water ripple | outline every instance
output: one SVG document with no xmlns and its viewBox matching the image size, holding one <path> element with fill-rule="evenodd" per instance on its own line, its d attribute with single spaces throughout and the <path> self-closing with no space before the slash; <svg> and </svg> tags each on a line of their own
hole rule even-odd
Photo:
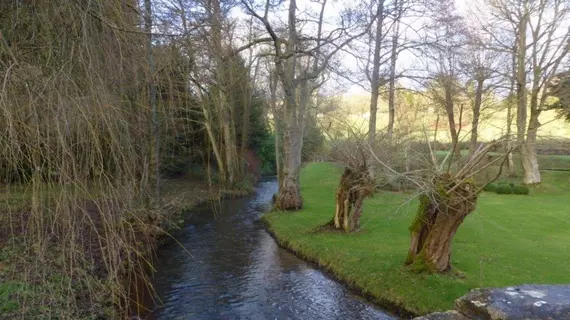
<svg viewBox="0 0 570 320">
<path fill-rule="evenodd" d="M 275 242 L 264 230 L 258 220 L 263 211 L 269 209 L 272 196 L 277 191 L 277 184 L 273 179 L 259 184 L 254 195 L 247 198 L 224 200 L 216 210 L 216 219 L 210 210 L 201 210 L 192 215 L 191 224 L 176 236 L 192 255 L 188 255 L 179 245 L 170 245 L 163 248 L 159 254 L 154 284 L 162 303 L 148 318 L 155 319 L 397 319 L 360 298 L 326 275 L 277 246 Z"/>
</svg>

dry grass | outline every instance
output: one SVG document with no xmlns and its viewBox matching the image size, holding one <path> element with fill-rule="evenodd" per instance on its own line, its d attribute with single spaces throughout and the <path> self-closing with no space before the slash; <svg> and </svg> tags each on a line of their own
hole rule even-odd
<svg viewBox="0 0 570 320">
<path fill-rule="evenodd" d="M 119 318 L 128 305 L 128 286 L 124 285 L 132 274 L 143 276 L 148 264 L 146 254 L 158 231 L 156 226 L 161 214 L 150 203 L 150 183 L 155 169 L 150 157 L 153 144 L 150 135 L 151 120 L 146 82 L 149 76 L 145 54 L 145 35 L 135 32 L 139 17 L 134 9 L 135 1 L 106 1 L 74 2 L 62 1 L 37 1 L 31 4 L 14 1 L 3 1 L 0 8 L 3 41 L 0 45 L 0 179 L 3 183 L 3 204 L 0 216 L 3 262 L 13 270 L 3 270 L 3 276 L 11 285 L 10 303 L 3 311 L 8 317 L 77 319 L 93 317 Z"/>
</svg>

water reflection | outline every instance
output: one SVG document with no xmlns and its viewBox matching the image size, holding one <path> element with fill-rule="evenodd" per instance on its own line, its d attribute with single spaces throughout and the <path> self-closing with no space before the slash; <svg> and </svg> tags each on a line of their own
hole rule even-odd
<svg viewBox="0 0 570 320">
<path fill-rule="evenodd" d="M 214 220 L 211 209 L 200 211 L 193 215 L 189 226 L 176 236 L 188 250 L 189 254 L 177 244 L 170 244 L 160 250 L 154 284 L 162 303 L 149 318 L 154 319 L 395 319 L 352 293 L 326 275 L 276 245 L 275 241 L 265 232 L 258 218 L 268 207 L 277 187 L 275 180 L 266 180 L 259 184 L 254 195 L 250 197 L 223 201 Z"/>
</svg>

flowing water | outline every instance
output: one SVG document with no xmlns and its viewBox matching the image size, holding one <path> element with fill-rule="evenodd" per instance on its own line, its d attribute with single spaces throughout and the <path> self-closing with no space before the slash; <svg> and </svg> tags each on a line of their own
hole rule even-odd
<svg viewBox="0 0 570 320">
<path fill-rule="evenodd" d="M 263 180 L 258 184 L 254 195 L 237 199 L 224 200 L 215 207 L 210 206 L 193 214 L 187 227 L 175 236 L 185 248 L 175 242 L 159 249 L 155 276 L 153 282 L 158 295 L 162 301 L 162 306 L 156 308 L 149 318 L 156 319 L 396 319 L 358 296 L 325 274 L 281 248 L 264 229 L 259 217 L 270 208 L 272 195 L 276 192 L 277 184 L 275 180 Z"/>
</svg>

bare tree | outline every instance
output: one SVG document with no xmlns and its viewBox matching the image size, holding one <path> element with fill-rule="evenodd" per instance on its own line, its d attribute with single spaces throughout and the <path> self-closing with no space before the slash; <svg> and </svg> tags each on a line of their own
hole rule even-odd
<svg viewBox="0 0 570 320">
<path fill-rule="evenodd" d="M 536 145 L 540 125 L 539 116 L 547 107 L 546 103 L 549 93 L 546 86 L 556 75 L 561 64 L 567 56 L 570 49 L 568 43 L 570 39 L 570 34 L 568 30 L 567 19 L 570 13 L 570 4 L 563 0 L 544 0 L 540 1 L 520 0 L 496 0 L 487 2 L 488 11 L 493 16 L 495 21 L 503 22 L 505 28 L 510 28 L 511 32 L 515 35 L 516 45 L 510 47 L 516 58 L 516 68 L 514 76 L 516 85 L 517 105 L 517 140 L 520 145 L 521 162 L 524 172 L 524 183 L 529 184 L 535 184 L 541 181 L 537 158 Z M 493 36 L 493 28 L 488 28 Z"/>
<path fill-rule="evenodd" d="M 399 50 L 400 25 L 402 16 L 405 10 L 403 0 L 394 0 L 393 26 L 390 59 L 390 67 L 388 100 L 389 116 L 388 120 L 387 137 L 390 142 L 393 136 L 395 121 L 396 97 L 395 90 L 396 92 L 396 67 Z"/>
<path fill-rule="evenodd" d="M 501 55 L 496 51 L 489 49 L 490 39 L 484 39 L 479 35 L 472 33 L 466 47 L 467 51 L 465 54 L 466 59 L 462 66 L 467 77 L 474 82 L 474 98 L 472 102 L 472 118 L 469 151 L 469 157 L 473 156 L 478 147 L 479 127 L 482 109 L 485 99 L 489 92 L 496 88 L 496 83 L 491 82 L 497 75 L 497 68 L 501 63 Z"/>
<path fill-rule="evenodd" d="M 498 178 L 501 173 L 506 158 L 506 154 L 490 161 L 486 161 L 489 150 L 504 141 L 500 140 L 492 142 L 483 147 L 479 148 L 460 166 L 452 172 L 449 168 L 445 171 L 437 170 L 439 166 L 435 163 L 435 168 L 431 173 L 426 175 L 428 179 L 416 182 L 420 187 L 420 203 L 416 217 L 409 228 L 411 233 L 411 243 L 406 262 L 419 272 L 441 273 L 451 270 L 451 244 L 458 229 L 466 217 L 475 210 L 478 196 L 484 189 L 474 184 L 473 177 L 490 166 L 498 166 L 499 170 L 495 177 L 483 182 L 487 184 Z"/>
<path fill-rule="evenodd" d="M 152 115 L 152 126 L 153 146 L 154 144 L 152 160 L 155 183 L 154 189 L 155 189 L 154 201 L 157 208 L 160 207 L 161 198 L 160 191 L 160 142 L 158 116 L 157 105 L 157 99 L 156 95 L 157 91 L 154 78 L 155 76 L 155 66 L 153 50 L 153 36 L 152 29 L 153 25 L 152 10 L 152 4 L 151 0 L 145 0 L 144 3 L 145 12 L 144 19 L 144 30 L 147 35 L 147 42 L 146 44 L 147 50 L 148 68 L 149 104 Z"/>
<path fill-rule="evenodd" d="M 377 17 L 376 22 L 376 29 L 374 34 L 371 38 L 374 44 L 372 67 L 370 79 L 371 93 L 369 121 L 368 144 L 372 146 L 374 145 L 376 137 L 376 123 L 378 108 L 378 103 L 380 88 L 384 83 L 380 76 L 381 56 L 381 51 L 382 43 L 385 37 L 385 33 L 383 32 L 384 22 L 384 0 L 378 0 L 376 4 L 376 12 L 372 15 Z"/>
<path fill-rule="evenodd" d="M 299 210 L 302 206 L 302 199 L 300 193 L 299 176 L 301 165 L 301 153 L 303 142 L 306 110 L 314 92 L 322 83 L 320 79 L 323 72 L 329 67 L 329 63 L 335 54 L 352 41 L 366 33 L 367 29 L 350 35 L 350 32 L 358 29 L 358 24 L 343 23 L 341 27 L 332 30 L 325 35 L 323 28 L 327 1 L 323 0 L 317 3 L 319 7 L 316 20 L 309 17 L 302 18 L 297 16 L 297 0 L 289 0 L 286 30 L 288 34 L 283 38 L 269 19 L 269 14 L 272 7 L 271 1 L 267 1 L 263 7 L 263 14 L 256 12 L 254 2 L 247 0 L 241 0 L 247 12 L 258 20 L 269 35 L 273 45 L 275 69 L 284 93 L 283 134 L 283 179 L 280 183 L 280 189 L 275 204 L 277 209 L 286 210 Z M 307 24 L 316 21 L 316 36 L 301 34 L 297 29 L 298 25 Z"/>
<path fill-rule="evenodd" d="M 462 103 L 460 107 L 458 124 L 456 117 L 456 103 L 460 95 L 461 88 L 460 81 L 461 71 L 462 48 L 466 42 L 466 34 L 464 22 L 461 16 L 457 14 L 453 0 L 436 0 L 430 3 L 433 14 L 432 21 L 427 27 L 427 36 L 426 40 L 427 46 L 422 50 L 427 60 L 426 70 L 429 75 L 425 78 L 430 82 L 431 94 L 433 101 L 444 109 L 447 117 L 451 139 L 453 156 L 455 160 L 460 159 L 459 136 L 458 128 L 460 130 L 463 111 Z"/>
</svg>

